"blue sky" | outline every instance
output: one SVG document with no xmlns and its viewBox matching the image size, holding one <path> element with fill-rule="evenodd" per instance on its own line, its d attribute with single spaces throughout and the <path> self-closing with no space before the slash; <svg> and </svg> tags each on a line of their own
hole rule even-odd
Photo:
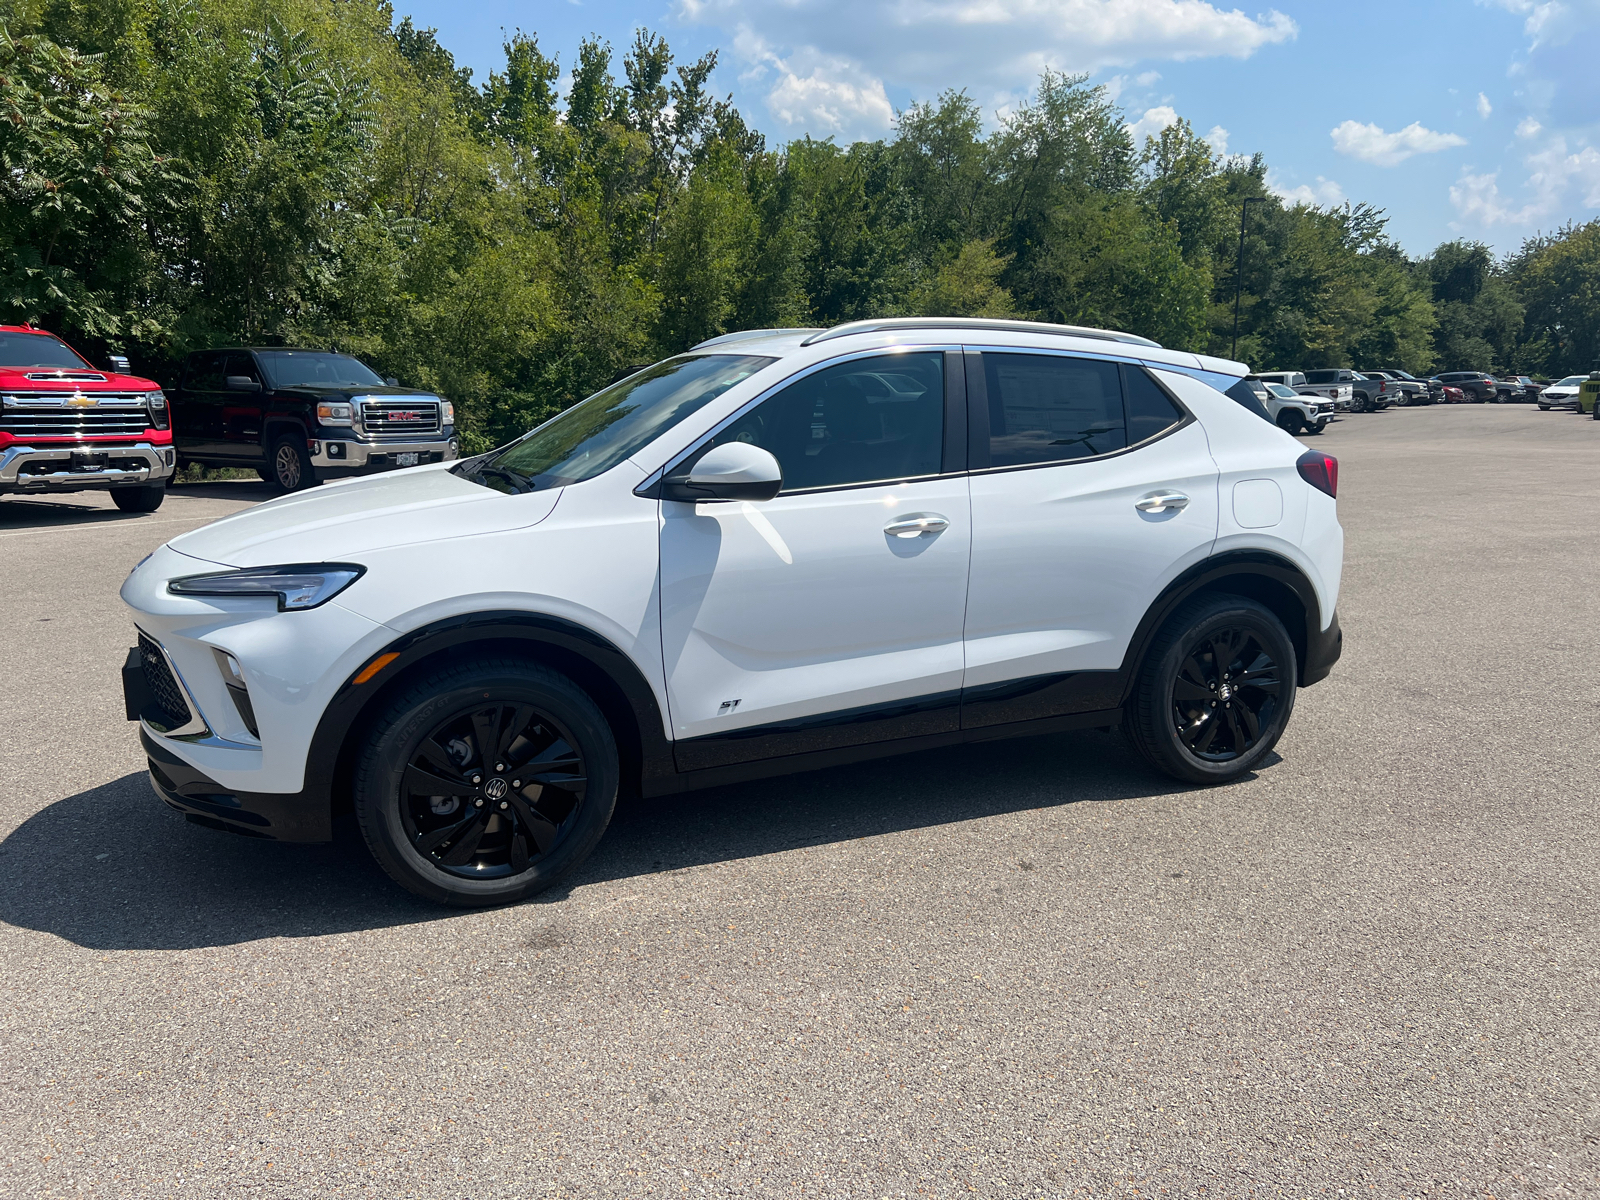
<svg viewBox="0 0 1600 1200">
<path fill-rule="evenodd" d="M 1600 215 L 1600 0 L 1460 0 L 1452 3 L 1282 2 L 1271 8 L 1242 10 L 1203 0 L 886 0 L 621 0 L 617 3 L 396 0 L 396 14 L 438 29 L 440 39 L 481 82 L 500 63 L 503 32 L 521 28 L 568 66 L 581 37 L 596 33 L 622 51 L 641 25 L 663 34 L 681 62 L 716 47 L 722 54 L 714 82 L 772 142 L 806 134 L 840 139 L 891 136 L 894 111 L 951 87 L 967 89 L 994 122 L 1025 95 L 1044 67 L 1087 72 L 1114 92 L 1137 133 L 1182 116 L 1228 154 L 1264 153 L 1275 190 L 1316 204 L 1364 200 L 1388 211 L 1390 234 L 1415 255 L 1453 237 L 1477 238 L 1508 252 L 1529 235 Z"/>
</svg>

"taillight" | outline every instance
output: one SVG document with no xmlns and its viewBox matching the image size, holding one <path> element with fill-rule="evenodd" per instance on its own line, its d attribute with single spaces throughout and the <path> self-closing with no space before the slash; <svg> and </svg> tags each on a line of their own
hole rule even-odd
<svg viewBox="0 0 1600 1200">
<path fill-rule="evenodd" d="M 1335 457 L 1316 451 L 1308 451 L 1301 455 L 1296 464 L 1298 472 L 1303 479 L 1311 485 L 1331 497 L 1336 498 L 1338 481 L 1338 462 Z"/>
</svg>

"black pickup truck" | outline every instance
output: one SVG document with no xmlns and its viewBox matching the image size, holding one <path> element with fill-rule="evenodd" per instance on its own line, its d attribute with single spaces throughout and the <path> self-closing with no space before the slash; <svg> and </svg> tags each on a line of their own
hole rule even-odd
<svg viewBox="0 0 1600 1200">
<path fill-rule="evenodd" d="M 431 393 L 400 387 L 394 379 L 385 380 L 352 356 L 330 351 L 273 347 L 240 347 L 199 351 L 188 356 L 180 383 L 171 396 L 172 422 L 179 464 L 196 463 L 213 467 L 250 467 L 287 492 L 311 486 L 326 479 L 455 459 L 459 452 L 452 404 Z"/>
</svg>

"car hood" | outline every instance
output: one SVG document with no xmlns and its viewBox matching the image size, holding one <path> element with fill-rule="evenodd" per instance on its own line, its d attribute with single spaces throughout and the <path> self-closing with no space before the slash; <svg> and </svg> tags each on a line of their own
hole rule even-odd
<svg viewBox="0 0 1600 1200">
<path fill-rule="evenodd" d="M 181 553 L 225 565 L 241 567 L 348 560 L 370 550 L 524 527 L 543 521 L 555 507 L 561 489 L 511 496 L 461 478 L 441 464 L 328 484 L 267 502 L 175 538 L 170 545 Z"/>
</svg>

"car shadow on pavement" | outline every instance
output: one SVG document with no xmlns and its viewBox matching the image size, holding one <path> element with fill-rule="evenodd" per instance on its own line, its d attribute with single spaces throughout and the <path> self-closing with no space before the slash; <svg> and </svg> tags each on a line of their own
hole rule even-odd
<svg viewBox="0 0 1600 1200">
<path fill-rule="evenodd" d="M 285 493 L 274 485 L 258 479 L 239 479 L 235 480 L 216 480 L 201 482 L 180 482 L 169 487 L 169 495 L 199 498 L 259 502 L 275 498 Z"/>
<path fill-rule="evenodd" d="M 8 497 L 0 503 L 0 533 L 13 530 L 41 530 L 88 524 L 100 525 L 117 522 L 138 521 L 146 518 L 148 514 L 123 512 L 113 507 L 31 498 L 23 500 Z"/>
<path fill-rule="evenodd" d="M 460 914 L 410 896 L 382 874 L 350 826 L 332 844 L 294 845 L 247 838 L 191 825 L 157 801 L 141 772 L 66 798 L 37 813 L 0 842 L 0 920 L 96 949 L 187 949 L 275 937 L 316 936 L 447 919 Z M 1147 769 L 1117 734 L 1086 732 L 973 745 L 657 799 L 623 801 L 597 850 L 572 878 L 531 902 L 561 903 L 580 887 L 831 843 L 1080 803 L 1167 795 L 1189 790 Z"/>
</svg>

